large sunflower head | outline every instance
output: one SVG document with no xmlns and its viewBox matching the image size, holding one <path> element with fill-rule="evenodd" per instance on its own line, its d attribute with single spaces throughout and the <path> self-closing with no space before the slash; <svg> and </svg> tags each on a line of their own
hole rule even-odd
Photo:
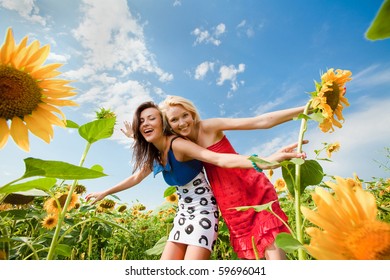
<svg viewBox="0 0 390 280">
<path fill-rule="evenodd" d="M 307 232 L 311 237 L 310 244 L 304 246 L 312 256 L 317 259 L 330 259 L 334 260 L 339 259 L 359 260 L 382 259 L 390 259 L 390 224 L 376 219 L 377 211 L 375 196 L 361 188 L 351 188 L 347 180 L 336 176 L 336 183 L 330 182 L 326 184 L 334 191 L 334 194 L 322 188 L 318 187 L 312 195 L 313 199 L 317 206 L 317 212 L 313 211 L 305 207 L 301 207 L 302 213 L 309 221 L 318 226 L 307 228 Z"/>
<path fill-rule="evenodd" d="M 10 135 L 21 149 L 29 151 L 29 142 L 28 131 L 29 131 L 49 144 L 53 136 L 53 130 L 52 125 L 56 125 L 61 127 L 65 127 L 65 114 L 55 106 L 76 106 L 77 104 L 71 100 L 61 99 L 76 95 L 73 88 L 68 85 L 70 81 L 54 78 L 61 74 L 57 69 L 63 64 L 56 63 L 43 65 L 49 54 L 50 45 L 46 45 L 41 47 L 39 41 L 35 41 L 27 45 L 28 36 L 24 37 L 19 44 L 16 44 L 14 38 L 11 28 L 8 28 L 5 41 L 0 50 L 0 149 L 5 146 Z"/>
<path fill-rule="evenodd" d="M 333 126 L 342 127 L 341 121 L 344 120 L 342 113 L 344 106 L 349 106 L 348 100 L 344 96 L 346 91 L 345 84 L 352 79 L 351 77 L 352 73 L 348 70 L 343 70 L 337 69 L 336 71 L 332 68 L 321 76 L 321 83 L 316 83 L 316 90 L 312 94 L 312 107 L 315 112 L 319 112 L 322 116 L 323 120 L 320 124 L 320 127 L 323 132 L 334 131 Z"/>
</svg>

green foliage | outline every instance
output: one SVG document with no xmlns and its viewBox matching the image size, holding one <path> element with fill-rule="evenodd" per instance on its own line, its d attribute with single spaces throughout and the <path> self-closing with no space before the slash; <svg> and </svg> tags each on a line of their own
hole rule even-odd
<svg viewBox="0 0 390 280">
<path fill-rule="evenodd" d="M 94 143 L 99 140 L 109 138 L 112 136 L 115 123 L 116 119 L 114 118 L 110 118 L 108 119 L 99 119 L 83 125 L 79 127 L 78 131 L 79 131 L 80 136 L 84 138 L 87 142 L 91 144 Z"/>
<path fill-rule="evenodd" d="M 287 253 L 291 253 L 299 249 L 300 248 L 302 248 L 302 244 L 297 240 L 290 234 L 285 233 L 281 233 L 277 235 L 276 240 L 275 240 L 278 247 L 282 249 Z"/>
<path fill-rule="evenodd" d="M 324 173 L 321 165 L 315 160 L 305 160 L 301 165 L 300 163 L 301 169 L 301 179 L 300 192 L 303 193 L 307 186 L 314 186 L 320 184 L 324 176 Z M 283 178 L 287 185 L 289 192 L 293 195 L 295 194 L 296 168 L 296 164 L 293 162 L 285 162 L 282 166 L 282 172 Z"/>
<path fill-rule="evenodd" d="M 377 14 L 369 27 L 366 32 L 365 37 L 370 40 L 377 40 L 386 39 L 390 37 L 390 0 L 385 0 L 379 10 Z"/>
</svg>

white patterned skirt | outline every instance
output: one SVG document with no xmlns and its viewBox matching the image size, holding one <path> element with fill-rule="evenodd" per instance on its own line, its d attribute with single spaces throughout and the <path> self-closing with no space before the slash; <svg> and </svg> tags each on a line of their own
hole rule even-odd
<svg viewBox="0 0 390 280">
<path fill-rule="evenodd" d="M 169 235 L 168 241 L 180 243 L 202 247 L 212 251 L 217 239 L 218 229 L 218 220 L 219 214 L 215 198 L 207 181 L 203 172 L 201 172 L 190 182 L 183 186 L 176 186 L 179 199 L 178 204 L 178 210 L 174 219 L 173 227 Z"/>
</svg>

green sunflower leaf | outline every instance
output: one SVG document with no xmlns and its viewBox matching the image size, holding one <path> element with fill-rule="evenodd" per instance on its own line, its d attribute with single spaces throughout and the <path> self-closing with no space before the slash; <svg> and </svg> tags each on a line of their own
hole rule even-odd
<svg viewBox="0 0 390 280">
<path fill-rule="evenodd" d="M 56 254 L 59 255 L 67 257 L 70 257 L 71 255 L 71 249 L 72 249 L 69 245 L 63 244 L 58 244 L 55 249 Z"/>
<path fill-rule="evenodd" d="M 374 19 L 369 27 L 366 32 L 365 37 L 370 40 L 382 40 L 390 37 L 390 0 L 385 0 L 379 10 Z"/>
<path fill-rule="evenodd" d="M 116 120 L 116 118 L 110 118 L 108 119 L 101 119 L 90 122 L 83 125 L 79 127 L 79 132 L 80 136 L 84 138 L 86 140 L 91 144 L 99 140 L 111 137 L 113 133 Z"/>
<path fill-rule="evenodd" d="M 76 123 L 70 120 L 66 120 L 66 127 L 69 128 L 79 128 L 79 125 Z"/>
<path fill-rule="evenodd" d="M 18 184 L 4 186 L 4 187 L 0 188 L 0 193 L 6 193 L 6 194 L 18 192 L 22 192 L 29 191 L 35 189 L 47 191 L 51 189 L 56 183 L 57 180 L 54 178 L 41 178 L 37 179 Z"/>
<path fill-rule="evenodd" d="M 175 193 L 176 193 L 176 187 L 172 186 L 171 186 L 167 188 L 166 189 L 164 192 L 164 196 L 163 196 L 164 198 L 169 196 Z"/>
<path fill-rule="evenodd" d="M 103 173 L 95 170 L 87 168 L 74 165 L 64 162 L 60 161 L 56 161 L 44 160 L 33 158 L 24 159 L 26 167 L 26 171 L 22 178 L 26 178 L 36 176 L 41 176 L 54 178 L 67 180 L 82 179 L 92 179 L 102 177 L 107 175 Z"/>
<path fill-rule="evenodd" d="M 317 161 L 313 160 L 306 160 L 301 166 L 301 172 L 300 176 L 301 181 L 300 192 L 302 194 L 307 186 L 312 186 L 320 184 L 324 176 L 323 170 L 321 165 Z M 295 169 L 296 165 L 291 163 L 292 164 L 284 165 L 282 167 L 282 175 L 287 185 L 289 191 L 293 196 L 295 193 L 295 176 L 296 178 Z"/>
<path fill-rule="evenodd" d="M 285 233 L 281 233 L 277 235 L 275 241 L 277 246 L 282 249 L 287 253 L 291 253 L 301 248 L 303 248 L 303 245 L 296 239 L 290 234 Z"/>
<path fill-rule="evenodd" d="M 29 157 L 29 158 L 24 159 L 25 165 L 25 171 L 24 175 L 20 178 L 0 187 L 0 193 L 4 192 L 7 193 L 35 188 L 46 190 L 51 187 L 51 183 L 53 179 L 44 180 L 40 181 L 35 180 L 21 184 L 15 185 L 15 183 L 21 180 L 31 177 L 39 176 L 49 178 L 54 178 L 66 180 L 87 179 L 93 179 L 102 177 L 107 175 L 101 172 L 87 168 L 73 165 L 65 162 L 44 160 Z"/>
</svg>

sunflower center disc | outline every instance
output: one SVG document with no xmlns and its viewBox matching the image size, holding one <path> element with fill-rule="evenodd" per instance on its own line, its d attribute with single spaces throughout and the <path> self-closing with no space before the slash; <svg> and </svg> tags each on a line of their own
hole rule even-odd
<svg viewBox="0 0 390 280">
<path fill-rule="evenodd" d="M 22 118 L 23 116 L 31 114 L 33 111 L 41 101 L 41 89 L 33 78 L 28 74 L 11 67 L 0 65 L 0 118 L 3 118 L 7 120 L 11 119 L 16 116 Z"/>
<path fill-rule="evenodd" d="M 340 100 L 339 96 L 340 94 L 339 86 L 335 83 L 333 83 L 332 86 L 333 91 L 329 91 L 324 94 L 327 100 L 327 104 L 330 106 L 333 111 L 336 110 Z"/>
</svg>

